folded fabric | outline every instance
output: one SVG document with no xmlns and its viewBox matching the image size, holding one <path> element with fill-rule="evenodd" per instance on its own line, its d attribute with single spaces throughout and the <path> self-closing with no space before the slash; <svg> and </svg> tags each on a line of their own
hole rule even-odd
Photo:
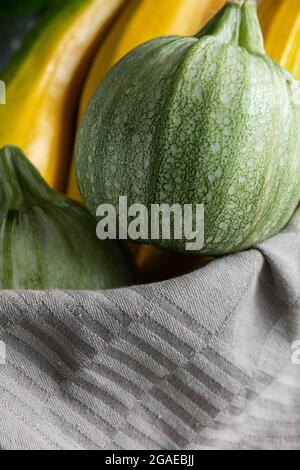
<svg viewBox="0 0 300 470">
<path fill-rule="evenodd" d="M 0 292 L 0 339 L 6 350 L 5 364 L 0 365 L 0 448 L 8 449 L 300 449 L 300 367 L 295 349 L 300 339 L 300 210 L 286 230 L 254 249 L 219 259 L 191 274 L 162 283 L 104 292 Z"/>
</svg>

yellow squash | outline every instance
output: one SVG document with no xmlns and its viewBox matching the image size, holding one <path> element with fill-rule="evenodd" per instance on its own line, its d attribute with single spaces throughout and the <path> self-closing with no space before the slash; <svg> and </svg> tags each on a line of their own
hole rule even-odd
<svg viewBox="0 0 300 470">
<path fill-rule="evenodd" d="M 128 0 L 62 0 L 53 2 L 52 7 L 35 31 L 31 34 L 12 62 L 0 76 L 6 83 L 7 90 L 6 105 L 0 106 L 0 148 L 6 145 L 15 145 L 23 150 L 49 184 L 56 189 L 61 190 L 65 187 L 69 162 L 72 152 L 74 137 L 74 125 L 80 92 L 93 57 L 104 37 L 110 24 Z"/>
<path fill-rule="evenodd" d="M 90 100 L 99 84 L 111 67 L 132 49 L 145 42 L 159 36 L 168 35 L 192 35 L 199 31 L 204 24 L 224 5 L 225 0 L 131 0 L 102 45 L 95 59 L 84 88 L 80 104 L 79 119 L 83 116 Z M 71 170 L 68 189 L 69 196 L 75 199 L 81 200 L 77 186 L 74 165 Z"/>
<path fill-rule="evenodd" d="M 300 0 L 260 0 L 258 11 L 265 39 L 265 47 L 268 54 L 277 62 L 286 68 L 298 79 L 300 79 Z"/>
</svg>

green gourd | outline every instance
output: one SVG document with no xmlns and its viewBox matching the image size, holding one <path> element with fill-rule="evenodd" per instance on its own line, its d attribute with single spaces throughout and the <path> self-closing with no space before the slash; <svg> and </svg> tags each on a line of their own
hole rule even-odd
<svg viewBox="0 0 300 470">
<path fill-rule="evenodd" d="M 201 252 L 210 255 L 221 255 L 246 249 L 277 233 L 286 225 L 294 212 L 300 198 L 300 87 L 290 74 L 266 55 L 254 0 L 229 1 L 196 37 L 164 37 L 153 40 L 132 51 L 111 70 L 96 92 L 85 115 L 76 143 L 77 175 L 82 196 L 91 212 L 95 214 L 97 206 L 103 202 L 117 205 L 120 196 L 128 196 L 128 204 L 143 203 L 149 208 L 153 204 L 205 204 L 205 243 Z M 161 248 L 185 251 L 185 239 L 154 240 L 142 239 L 143 243 L 151 243 Z"/>
<path fill-rule="evenodd" d="M 73 290 L 82 289 L 91 290 L 111 288 L 128 285 L 134 282 L 134 273 L 129 258 L 116 241 L 99 241 L 96 236 L 96 222 L 87 211 L 78 204 L 51 189 L 17 147 L 6 147 L 0 150 L 0 288 L 19 290 L 28 289 L 37 290 L 58 289 Z"/>
</svg>

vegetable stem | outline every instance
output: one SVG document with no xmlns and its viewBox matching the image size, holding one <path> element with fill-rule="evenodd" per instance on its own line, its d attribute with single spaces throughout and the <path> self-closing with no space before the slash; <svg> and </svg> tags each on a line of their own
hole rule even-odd
<svg viewBox="0 0 300 470">
<path fill-rule="evenodd" d="M 265 53 L 264 45 L 264 41 L 262 32 L 257 13 L 257 2 L 253 0 L 246 0 L 241 10 L 241 20 L 239 38 L 239 45 L 245 48 L 252 53 Z"/>
<path fill-rule="evenodd" d="M 43 180 L 38 172 L 22 154 L 18 148 L 7 146 L 0 150 L 0 196 L 1 204 L 10 210 L 17 210 L 26 205 L 28 201 L 49 200 L 52 196 L 55 200 L 56 194 Z"/>
<path fill-rule="evenodd" d="M 227 4 L 226 4 L 214 18 L 195 36 L 199 39 L 208 35 L 212 35 L 218 38 L 221 42 L 225 43 L 238 42 L 240 25 L 241 17 L 241 5 L 240 1 L 231 1 Z"/>
</svg>

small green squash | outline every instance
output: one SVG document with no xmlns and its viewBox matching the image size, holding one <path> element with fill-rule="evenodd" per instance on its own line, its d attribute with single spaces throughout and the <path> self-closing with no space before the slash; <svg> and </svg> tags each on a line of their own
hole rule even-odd
<svg viewBox="0 0 300 470">
<path fill-rule="evenodd" d="M 82 196 L 91 212 L 95 214 L 97 206 L 103 202 L 118 205 L 119 196 L 128 196 L 128 204 L 143 203 L 149 208 L 151 204 L 205 204 L 205 246 L 200 252 L 211 255 L 220 255 L 246 249 L 280 231 L 289 221 L 300 199 L 300 87 L 290 74 L 266 56 L 254 0 L 230 1 L 196 37 L 164 37 L 153 40 L 132 51 L 111 70 L 98 89 L 88 108 L 77 139 L 76 150 L 77 175 Z M 162 248 L 184 251 L 186 240 L 146 240 L 140 240 Z"/>
<path fill-rule="evenodd" d="M 75 290 L 80 289 L 93 290 L 111 288 L 128 285 L 134 282 L 134 274 L 128 257 L 116 241 L 99 241 L 96 236 L 96 222 L 86 210 L 66 197 L 52 190 L 18 148 L 5 146 L 0 152 L 0 288 L 17 290 L 30 289 L 36 290 L 53 289 Z"/>
</svg>

